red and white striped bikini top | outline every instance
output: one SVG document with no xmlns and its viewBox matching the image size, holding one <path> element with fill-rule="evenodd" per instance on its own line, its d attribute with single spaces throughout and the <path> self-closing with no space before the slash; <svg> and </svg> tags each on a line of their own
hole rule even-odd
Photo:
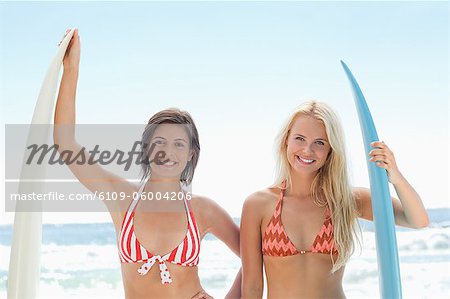
<svg viewBox="0 0 450 299">
<path fill-rule="evenodd" d="M 152 254 L 141 245 L 135 234 L 133 222 L 136 207 L 140 199 L 145 183 L 141 187 L 136 198 L 133 199 L 124 217 L 121 228 L 118 241 L 120 262 L 125 263 L 143 263 L 137 271 L 141 275 L 146 275 L 157 261 L 159 265 L 161 284 L 168 284 L 173 282 L 165 262 L 169 262 L 176 265 L 192 267 L 197 265 L 199 261 L 200 244 L 201 240 L 199 230 L 195 220 L 194 215 L 186 196 L 183 196 L 188 223 L 188 227 L 187 232 L 184 238 L 178 246 L 170 252 L 164 255 L 160 255 Z"/>
<path fill-rule="evenodd" d="M 338 254 L 334 240 L 333 233 L 333 225 L 331 219 L 331 214 L 327 205 L 326 211 L 325 220 L 312 245 L 306 250 L 298 250 L 289 238 L 281 221 L 282 202 L 284 194 L 284 189 L 287 182 L 283 182 L 279 197 L 274 214 L 272 216 L 265 230 L 262 242 L 262 251 L 263 255 L 280 257 L 301 254 L 311 253 Z"/>
</svg>

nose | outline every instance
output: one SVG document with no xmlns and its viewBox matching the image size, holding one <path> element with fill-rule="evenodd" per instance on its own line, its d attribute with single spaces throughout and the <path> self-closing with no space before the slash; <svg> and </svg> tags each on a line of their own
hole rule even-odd
<svg viewBox="0 0 450 299">
<path fill-rule="evenodd" d="M 311 154 L 313 151 L 312 144 L 306 144 L 303 148 L 303 152 L 307 154 Z"/>
<path fill-rule="evenodd" d="M 172 144 L 168 144 L 164 149 L 166 157 L 167 158 L 171 160 L 175 160 L 173 159 L 175 156 L 175 146 Z"/>
</svg>

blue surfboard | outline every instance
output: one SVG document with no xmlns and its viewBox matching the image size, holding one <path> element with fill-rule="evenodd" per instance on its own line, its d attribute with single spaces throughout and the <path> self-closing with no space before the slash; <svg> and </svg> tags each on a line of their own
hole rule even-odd
<svg viewBox="0 0 450 299">
<path fill-rule="evenodd" d="M 368 160 L 368 153 L 373 149 L 370 145 L 371 142 L 379 140 L 373 120 L 365 99 L 363 94 L 355 78 L 345 63 L 340 61 L 350 82 L 359 118 L 364 144 L 369 175 L 376 240 L 377 256 L 380 294 L 381 298 L 402 298 L 400 273 L 395 226 L 391 197 L 389 191 L 388 180 L 386 171 L 375 164 L 375 163 Z"/>
</svg>

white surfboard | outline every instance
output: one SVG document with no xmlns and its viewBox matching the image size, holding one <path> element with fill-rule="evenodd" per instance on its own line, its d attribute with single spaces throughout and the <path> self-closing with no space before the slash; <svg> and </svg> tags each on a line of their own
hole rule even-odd
<svg viewBox="0 0 450 299">
<path fill-rule="evenodd" d="M 30 298 L 38 298 L 40 275 L 40 260 L 42 236 L 42 212 L 15 212 L 8 278 L 8 286 L 7 299 Z M 56 93 L 59 75 L 64 55 L 75 29 L 71 29 L 59 46 L 57 52 L 52 60 L 42 84 L 32 119 L 31 124 L 52 124 Z M 21 183 L 23 178 L 33 174 L 41 173 L 45 172 L 45 165 L 40 165 L 39 167 L 22 169 L 20 179 L 18 190 L 19 193 L 42 192 L 44 186 L 30 187 Z M 47 127 L 46 132 L 32 130 L 34 126 L 30 126 L 27 143 L 43 141 L 45 143 L 48 139 L 50 126 Z M 16 211 L 20 211 L 21 202 L 19 201 L 16 206 Z"/>
</svg>

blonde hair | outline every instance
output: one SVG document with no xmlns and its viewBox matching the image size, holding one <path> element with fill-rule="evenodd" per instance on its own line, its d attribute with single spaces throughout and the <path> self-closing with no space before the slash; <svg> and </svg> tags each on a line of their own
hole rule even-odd
<svg viewBox="0 0 450 299">
<path fill-rule="evenodd" d="M 334 229 L 334 245 L 338 251 L 338 257 L 335 262 L 331 253 L 330 254 L 333 262 L 332 273 L 344 266 L 355 250 L 355 236 L 359 243 L 359 235 L 355 232 L 360 231 L 357 220 L 358 216 L 355 199 L 354 199 L 348 177 L 345 149 L 344 133 L 338 117 L 328 105 L 322 102 L 314 101 L 309 101 L 304 103 L 293 112 L 279 134 L 277 140 L 277 166 L 274 186 L 278 187 L 286 180 L 286 188 L 292 187 L 292 179 L 287 154 L 287 146 L 286 142 L 294 122 L 298 116 L 303 115 L 312 117 L 323 122 L 331 149 L 325 163 L 318 171 L 313 181 L 311 188 L 311 195 L 315 203 L 320 202 L 328 205 L 331 213 L 331 218 Z"/>
</svg>

